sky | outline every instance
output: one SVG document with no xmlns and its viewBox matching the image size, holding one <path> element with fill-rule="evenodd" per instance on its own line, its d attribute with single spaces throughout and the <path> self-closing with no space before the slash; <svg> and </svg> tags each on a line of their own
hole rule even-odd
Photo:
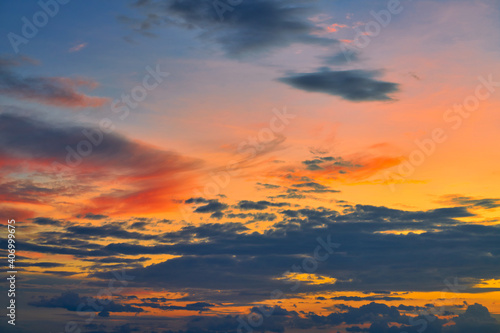
<svg viewBox="0 0 500 333">
<path fill-rule="evenodd" d="M 429 333 L 500 332 L 500 156 L 498 131 L 500 122 L 500 6 L 496 0 L 107 0 L 43 0 L 0 3 L 0 254 L 4 259 L 0 303 L 4 310 L 10 300 L 7 268 L 9 221 L 15 220 L 16 276 L 16 325 L 4 314 L 0 326 L 2 332 L 140 332 L 189 333 L 310 332 Z"/>
</svg>

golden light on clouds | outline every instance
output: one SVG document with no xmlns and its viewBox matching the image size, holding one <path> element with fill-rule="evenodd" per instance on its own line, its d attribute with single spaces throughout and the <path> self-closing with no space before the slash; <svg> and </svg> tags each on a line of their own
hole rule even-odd
<svg viewBox="0 0 500 333">
<path fill-rule="evenodd" d="M 303 273 L 288 273 L 283 276 L 275 279 L 277 280 L 281 280 L 294 281 L 303 282 L 309 285 L 322 285 L 329 284 L 334 285 L 337 281 L 337 279 L 332 277 L 317 274 Z"/>
</svg>

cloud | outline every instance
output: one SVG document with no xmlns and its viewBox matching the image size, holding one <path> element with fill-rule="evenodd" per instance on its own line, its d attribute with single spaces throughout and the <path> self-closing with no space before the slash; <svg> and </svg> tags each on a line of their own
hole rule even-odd
<svg viewBox="0 0 500 333">
<path fill-rule="evenodd" d="M 37 307 L 52 308 L 63 308 L 69 311 L 86 311 L 95 312 L 96 308 L 90 305 L 94 304 L 100 304 L 99 306 L 103 311 L 112 312 L 133 312 L 137 313 L 145 311 L 143 309 L 128 304 L 124 305 L 112 301 L 100 302 L 101 300 L 90 297 L 80 297 L 78 293 L 67 291 L 69 292 L 64 292 L 59 296 L 50 298 L 42 297 L 37 301 L 30 302 L 29 305 Z"/>
<path fill-rule="evenodd" d="M 181 310 L 196 311 L 201 312 L 205 311 L 210 310 L 211 307 L 214 307 L 214 304 L 212 304 L 205 302 L 199 302 L 188 304 L 184 306 L 170 305 L 161 305 L 156 303 L 150 302 L 144 302 L 146 303 L 137 304 L 138 306 L 155 308 L 168 311 L 171 310 Z"/>
<path fill-rule="evenodd" d="M 344 24 L 335 23 L 326 27 L 326 30 L 329 32 L 337 32 L 339 28 L 345 28 L 348 26 Z"/>
<path fill-rule="evenodd" d="M 397 323 L 401 323 L 408 322 L 409 318 L 400 314 L 397 308 L 378 303 L 372 303 L 357 308 L 351 307 L 345 307 L 345 312 L 333 312 L 328 315 L 319 315 L 313 312 L 303 313 L 288 310 L 279 306 L 270 306 L 264 305 L 252 307 L 248 314 L 239 317 L 229 315 L 224 317 L 220 316 L 215 317 L 197 316 L 187 323 L 187 331 L 178 331 L 175 333 L 187 332 L 199 332 L 208 333 L 223 332 L 225 333 L 234 332 L 235 329 L 240 332 L 247 332 L 256 329 L 266 332 L 285 332 L 292 328 L 302 330 L 323 329 L 342 325 L 365 324 L 365 323 L 382 322 L 387 326 L 386 322 Z M 259 325 L 255 325 L 250 326 L 249 323 L 255 323 L 257 317 Z M 373 332 L 382 333 L 380 332 L 389 333 L 389 331 L 382 331 L 378 330 Z M 167 331 L 167 333 L 174 333 L 173 331 Z M 439 321 L 440 326 L 444 321 Z"/>
<path fill-rule="evenodd" d="M 33 181 L 29 180 L 17 180 L 15 181 L 6 181 L 0 183 L 0 199 L 5 202 L 21 202 L 26 203 L 37 204 L 43 202 L 39 199 L 42 197 L 52 197 L 57 196 L 60 192 L 57 188 L 53 188 L 36 185 Z M 2 180 L 0 177 L 0 181 Z"/>
<path fill-rule="evenodd" d="M 251 219 L 249 222 L 268 221 L 274 221 L 277 217 L 275 214 L 271 213 L 257 213 L 253 214 L 247 214 L 252 217 L 252 221 Z"/>
<path fill-rule="evenodd" d="M 216 199 L 212 200 L 208 200 L 210 201 L 205 205 L 200 206 L 195 209 L 194 212 L 199 213 L 213 213 L 221 211 L 229 207 L 227 206 L 229 205 L 220 202 Z"/>
<path fill-rule="evenodd" d="M 331 189 L 328 187 L 324 185 L 314 182 L 305 182 L 303 183 L 293 184 L 292 187 L 303 189 L 302 191 L 306 193 L 337 193 L 341 191 Z"/>
<path fill-rule="evenodd" d="M 352 161 L 347 161 L 340 157 L 324 156 L 326 157 L 318 157 L 314 159 L 302 161 L 302 163 L 306 165 L 308 170 L 312 171 L 323 170 L 326 168 L 333 166 L 337 167 L 352 168 L 361 168 L 363 165 L 353 163 Z"/>
<path fill-rule="evenodd" d="M 328 65 L 339 66 L 347 65 L 353 62 L 359 62 L 361 59 L 359 52 L 355 51 L 351 51 L 347 54 L 343 52 L 339 52 L 331 56 L 327 56 L 321 57 L 319 58 L 324 61 L 324 63 Z"/>
<path fill-rule="evenodd" d="M 60 263 L 44 262 L 38 262 L 36 263 L 23 263 L 23 266 L 26 267 L 33 267 L 48 268 L 52 268 L 64 266 L 65 265 Z"/>
<path fill-rule="evenodd" d="M 481 199 L 464 196 L 455 196 L 447 196 L 443 197 L 443 202 L 452 204 L 457 205 L 455 204 L 466 206 L 471 208 L 494 209 L 500 207 L 500 199 L 496 198 L 485 198 Z"/>
<path fill-rule="evenodd" d="M 24 250 L 75 255 L 95 264 L 90 270 L 90 277 L 96 277 L 105 284 L 113 276 L 109 271 L 126 266 L 126 274 L 136 278 L 128 283 L 131 289 L 154 285 L 172 292 L 183 292 L 201 299 L 183 299 L 181 304 L 163 304 L 167 300 L 142 299 L 143 303 L 126 305 L 142 309 L 148 307 L 161 310 L 215 311 L 216 298 L 221 297 L 244 304 L 268 299 L 270 291 L 276 289 L 286 291 L 287 295 L 331 290 L 326 283 L 310 283 L 314 277 L 326 277 L 336 282 L 336 291 L 410 290 L 439 291 L 445 286 L 444 277 L 461 276 L 461 284 L 471 292 L 476 282 L 487 277 L 493 277 L 498 273 L 490 268 L 500 266 L 500 259 L 496 250 L 500 230 L 498 226 L 468 225 L 459 221 L 459 217 L 474 216 L 465 206 L 451 207 L 422 211 L 411 211 L 364 205 L 345 205 L 343 212 L 325 208 L 306 208 L 270 206 L 264 201 L 264 206 L 277 216 L 276 223 L 261 233 L 255 232 L 243 224 L 230 222 L 184 226 L 178 230 L 158 234 L 136 233 L 124 229 L 131 221 L 114 222 L 99 226 L 63 225 L 54 227 L 62 231 L 40 232 L 35 235 L 38 245 L 24 242 L 19 244 Z M 343 325 L 372 324 L 372 332 L 386 332 L 396 322 L 409 332 L 416 332 L 417 328 L 408 326 L 409 317 L 398 312 L 420 310 L 404 306 L 396 307 L 372 303 L 357 308 L 345 307 L 340 311 L 323 316 L 277 309 L 265 327 L 276 329 L 289 327 L 314 328 Z M 279 278 L 305 258 L 313 254 L 319 238 L 325 239 L 328 234 L 331 242 L 342 244 L 328 259 L 320 264 L 314 273 L 295 280 L 302 283 L 296 293 L 289 291 L 289 285 Z M 201 317 L 187 325 L 197 332 L 211 331 L 207 325 L 217 325 L 222 333 L 224 325 L 234 324 L 235 318 L 208 319 Z M 330 301 L 397 301 L 402 297 L 385 294 L 372 296 L 336 296 Z M 147 256 L 133 258 L 128 256 L 148 255 L 152 254 L 176 256 L 163 262 L 154 262 L 142 268 Z M 39 306 L 69 308 L 67 301 L 46 299 Z M 411 229 L 425 230 L 420 234 L 385 234 L 380 231 Z M 131 238 L 121 243 L 102 244 L 102 237 Z M 473 312 L 487 328 L 493 323 L 480 310 Z M 436 319 L 429 326 L 429 332 L 438 332 L 444 322 Z M 208 205 L 212 200 L 194 198 L 187 201 L 202 207 Z M 230 207 L 234 214 L 248 214 L 246 210 Z M 64 276 L 65 272 L 46 271 Z M 464 317 L 463 322 L 471 323 L 470 317 Z M 140 241 L 149 239 L 147 246 Z M 260 201 L 247 201 L 255 205 Z"/>
<path fill-rule="evenodd" d="M 289 204 L 287 203 L 277 203 L 263 200 L 255 202 L 256 201 L 245 200 L 243 200 L 238 203 L 237 208 L 243 210 L 264 210 L 270 207 L 278 207 L 289 206 Z"/>
<path fill-rule="evenodd" d="M 299 165 L 295 164 L 287 165 L 276 169 L 274 176 L 282 179 L 287 182 L 291 181 L 295 183 L 302 182 L 309 182 L 313 179 L 321 178 L 327 180 L 339 180 L 345 182 L 359 182 L 367 179 L 378 173 L 401 163 L 401 159 L 398 156 L 382 155 L 376 152 L 370 153 L 362 152 L 341 156 L 319 156 L 315 155 L 312 159 L 303 160 Z M 289 192 L 292 188 L 283 189 Z"/>
<path fill-rule="evenodd" d="M 3 204 L 0 204 L 0 220 L 2 224 L 6 224 L 8 220 L 12 220 L 14 216 L 16 221 L 24 221 L 34 217 L 35 216 L 35 212 L 25 209 Z"/>
<path fill-rule="evenodd" d="M 276 279 L 296 264 L 301 256 L 310 256 L 316 245 L 318 237 L 331 236 L 331 242 L 341 244 L 341 251 L 319 266 L 315 274 L 337 278 L 337 290 L 442 290 L 444 283 L 443 276 L 462 276 L 468 289 L 482 279 L 496 277 L 491 267 L 500 264 L 500 258 L 494 250 L 500 230 L 497 226 L 465 225 L 456 218 L 473 215 L 463 207 L 454 207 L 416 212 L 364 205 L 348 206 L 343 213 L 327 209 L 290 209 L 273 213 L 285 216 L 262 234 L 252 233 L 241 223 L 229 223 L 205 225 L 197 227 L 187 226 L 178 231 L 160 235 L 155 245 L 150 246 L 122 243 L 113 243 L 100 248 L 104 253 L 130 255 L 165 254 L 182 256 L 130 272 L 135 276 L 141 276 L 138 280 L 177 288 L 212 288 L 217 290 L 266 289 L 276 286 Z M 384 231 L 424 230 L 421 234 L 391 234 Z M 462 245 L 463 238 L 468 239 L 467 246 Z M 206 272 L 203 276 L 197 275 L 196 271 Z M 310 290 L 310 286 L 303 286 L 303 291 Z M 99 277 L 106 278 L 104 271 Z"/>
<path fill-rule="evenodd" d="M 277 189 L 281 187 L 281 186 L 273 184 L 270 184 L 257 182 L 256 185 L 256 186 L 261 187 L 267 189 Z"/>
<path fill-rule="evenodd" d="M 130 225 L 131 230 L 132 229 L 134 229 L 143 230 L 147 225 L 147 223 L 145 222 L 136 222 Z"/>
<path fill-rule="evenodd" d="M 457 324 L 449 328 L 449 333 L 467 333 L 471 332 L 492 333 L 496 333 L 500 332 L 500 325 L 490 314 L 488 309 L 480 304 L 475 303 L 477 304 L 469 305 L 465 313 L 461 314 L 457 317 L 452 320 Z"/>
<path fill-rule="evenodd" d="M 76 90 L 81 87 L 95 88 L 98 83 L 85 79 L 78 78 L 22 76 L 12 71 L 12 67 L 17 64 L 5 61 L 0 61 L 0 95 L 18 98 L 18 99 L 39 102 L 47 105 L 73 108 L 90 107 L 100 107 L 109 101 L 109 98 L 89 96 Z"/>
<path fill-rule="evenodd" d="M 334 300 L 353 301 L 386 301 L 399 300 L 403 300 L 405 299 L 401 297 L 391 296 L 369 296 L 365 297 L 353 296 L 338 296 L 330 298 Z"/>
<path fill-rule="evenodd" d="M 46 270 L 42 272 L 45 274 L 49 274 L 58 276 L 62 277 L 66 277 L 74 275 L 79 274 L 79 272 L 71 271 L 56 271 Z"/>
<path fill-rule="evenodd" d="M 24 64 L 38 65 L 41 63 L 37 60 L 23 55 L 19 55 L 17 56 L 4 56 L 0 57 L 0 67 L 11 67 L 20 66 Z"/>
<path fill-rule="evenodd" d="M 341 244 L 341 249 L 319 265 L 314 275 L 336 279 L 336 290 L 356 291 L 391 290 L 442 291 L 445 277 L 460 276 L 464 287 L 471 291 L 480 291 L 474 286 L 484 279 L 493 279 L 497 277 L 491 268 L 500 265 L 497 242 L 500 232 L 500 227 L 492 225 L 472 225 L 459 221 L 464 217 L 476 216 L 464 206 L 449 207 L 420 211 L 411 211 L 380 206 L 342 204 L 337 209 L 293 206 L 286 202 L 259 201 L 243 200 L 230 207 L 220 201 L 201 198 L 192 198 L 185 201 L 194 205 L 193 210 L 200 209 L 199 214 L 227 213 L 230 218 L 269 219 L 265 230 L 255 231 L 244 223 L 233 223 L 225 220 L 221 223 L 208 223 L 197 226 L 185 225 L 174 231 L 148 232 L 149 228 L 126 229 L 136 218 L 114 222 L 111 216 L 106 224 L 94 225 L 69 222 L 51 224 L 51 231 L 34 230 L 33 236 L 37 243 L 23 241 L 19 245 L 23 250 L 55 254 L 69 254 L 93 262 L 92 276 L 105 280 L 110 277 L 110 271 L 119 267 L 127 267 L 129 275 L 138 277 L 131 283 L 132 287 L 155 285 L 172 290 L 203 290 L 210 295 L 215 290 L 227 293 L 254 292 L 260 297 L 271 288 L 287 288 L 279 278 L 294 265 L 300 265 L 303 259 L 313 254 L 320 238 L 329 237 L 332 243 Z M 297 183 L 297 190 L 324 189 L 319 183 L 305 180 Z M 324 285 L 304 283 L 299 291 L 306 292 L 327 290 Z M 143 267 L 145 260 L 139 260 L 151 255 L 165 255 L 171 258 L 163 262 L 154 261 Z M 101 261 L 107 257 L 115 259 L 109 262 Z M 420 233 L 409 233 L 409 231 L 418 229 Z M 130 260 L 116 260 L 122 256 Z M 326 158 L 330 164 L 334 158 Z M 264 212 L 270 216 L 259 216 Z M 0 246 L 6 246 L 4 239 Z M 110 238 L 103 243 L 105 236 Z M 158 220 L 149 222 L 156 224 Z"/>
<path fill-rule="evenodd" d="M 70 238 L 82 239 L 95 238 L 100 238 L 111 237 L 121 239 L 136 239 L 149 240 L 155 238 L 153 235 L 149 235 L 136 232 L 131 232 L 124 229 L 119 225 L 115 224 L 107 224 L 100 226 L 71 226 L 66 228 L 66 232 L 63 236 Z"/>
<path fill-rule="evenodd" d="M 308 18 L 315 11 L 307 1 L 263 0 L 244 1 L 232 6 L 211 1 L 187 0 L 180 1 L 171 0 L 156 1 L 137 1 L 134 6 L 146 14 L 146 18 L 138 22 L 127 18 L 120 18 L 123 22 L 130 25 L 139 33 L 152 36 L 152 30 L 163 22 L 188 29 L 199 28 L 202 32 L 199 36 L 205 40 L 214 41 L 222 47 L 228 56 L 237 57 L 263 52 L 297 43 L 325 45 L 332 45 L 338 43 L 337 39 L 324 38 L 316 35 L 325 30 L 321 27 L 314 25 Z"/>
<path fill-rule="evenodd" d="M 79 44 L 78 44 L 72 47 L 67 51 L 71 53 L 82 51 L 80 50 L 84 49 L 86 46 L 87 48 L 88 43 L 81 43 Z"/>
<path fill-rule="evenodd" d="M 203 203 L 206 205 L 199 206 L 193 211 L 196 213 L 212 213 L 210 217 L 213 218 L 221 219 L 224 215 L 223 211 L 229 207 L 227 204 L 219 202 L 217 199 L 208 200 L 203 198 L 191 198 L 185 201 L 186 204 L 198 204 Z"/>
<path fill-rule="evenodd" d="M 84 219 L 97 220 L 99 220 L 107 218 L 108 216 L 100 214 L 87 213 L 85 216 L 83 216 Z"/>
<path fill-rule="evenodd" d="M 117 133 L 103 133 L 101 129 L 93 125 L 67 124 L 50 124 L 43 120 L 30 118 L 14 114 L 0 113 L 0 166 L 4 172 L 4 179 L 0 178 L 0 197 L 3 191 L 10 201 L 23 202 L 32 201 L 45 204 L 53 202 L 59 196 L 77 197 L 85 196 L 74 215 L 85 216 L 91 219 L 102 218 L 106 215 L 118 213 L 122 214 L 149 211 L 164 211 L 175 205 L 172 199 L 172 194 L 182 195 L 184 187 L 193 182 L 195 178 L 193 171 L 199 167 L 200 161 L 185 157 L 178 153 L 159 149 L 149 145 L 131 140 Z M 35 184 L 10 176 L 15 166 L 17 171 L 29 174 L 40 172 L 47 176 Z M 77 153 L 82 142 L 87 144 L 84 156 Z M 59 182 L 57 177 L 65 177 L 66 182 Z"/>
<path fill-rule="evenodd" d="M 59 226 L 62 224 L 61 221 L 50 218 L 44 217 L 39 217 L 32 219 L 33 223 L 40 225 L 46 225 Z"/>
<path fill-rule="evenodd" d="M 407 325 L 389 325 L 390 320 L 380 318 L 372 321 L 373 322 L 367 332 L 374 333 L 396 333 L 400 332 L 415 333 L 421 332 L 434 333 L 468 333 L 472 332 L 491 333 L 496 333 L 500 332 L 500 325 L 490 314 L 487 308 L 477 303 L 468 307 L 466 312 L 454 318 L 450 321 L 444 319 L 440 319 L 433 315 L 419 315 L 413 318 L 410 322 L 415 324 L 408 326 L 408 316 L 404 322 L 399 322 Z M 352 330 L 360 332 L 364 330 Z"/>
<path fill-rule="evenodd" d="M 399 91 L 399 84 L 377 80 L 374 78 L 382 74 L 378 71 L 356 70 L 334 71 L 327 68 L 323 68 L 318 71 L 310 73 L 298 73 L 277 79 L 295 88 L 310 92 L 319 92 L 341 97 L 346 100 L 357 102 L 368 101 L 385 101 L 394 100 L 388 95 Z"/>
<path fill-rule="evenodd" d="M 185 202 L 183 203 L 190 204 L 195 204 L 204 203 L 208 203 L 208 200 L 204 198 L 200 197 L 196 197 L 198 198 L 192 198 L 185 200 Z"/>
<path fill-rule="evenodd" d="M 104 257 L 106 258 L 96 259 L 82 259 L 86 261 L 91 261 L 99 263 L 126 263 L 135 263 L 142 262 L 150 260 L 149 259 L 145 257 L 135 258 L 131 259 L 114 257 Z"/>
</svg>

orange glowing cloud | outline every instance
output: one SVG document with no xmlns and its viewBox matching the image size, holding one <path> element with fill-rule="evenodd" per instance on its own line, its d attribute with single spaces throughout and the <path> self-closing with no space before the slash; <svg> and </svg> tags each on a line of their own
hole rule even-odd
<svg viewBox="0 0 500 333">
<path fill-rule="evenodd" d="M 326 30 L 329 32 L 337 32 L 339 28 L 346 28 L 347 26 L 348 25 L 335 23 L 326 27 Z"/>
<path fill-rule="evenodd" d="M 112 214 L 131 213 L 148 213 L 164 211 L 173 205 L 173 195 L 180 195 L 192 187 L 197 178 L 195 171 L 200 167 L 200 161 L 175 152 L 165 150 L 143 143 L 134 141 L 115 133 L 104 133 L 97 127 L 61 126 L 57 127 L 41 121 L 33 122 L 21 116 L 2 114 L 0 139 L 9 138 L 0 143 L 0 157 L 3 173 L 0 177 L 0 198 L 16 203 L 51 205 L 56 201 L 63 205 L 73 202 L 72 210 L 84 214 L 88 212 Z M 24 178 L 44 172 L 45 177 L 38 177 L 35 182 Z M 39 140 L 24 133 L 37 133 L 45 140 Z M 17 138 L 14 144 L 10 142 L 11 138 Z M 25 177 L 19 178 L 19 173 Z"/>
<path fill-rule="evenodd" d="M 35 216 L 35 214 L 33 211 L 15 207 L 15 206 L 6 205 L 2 204 L 1 206 L 0 204 L 0 224 L 7 224 L 7 221 L 13 219 L 17 221 L 24 221 Z"/>
</svg>

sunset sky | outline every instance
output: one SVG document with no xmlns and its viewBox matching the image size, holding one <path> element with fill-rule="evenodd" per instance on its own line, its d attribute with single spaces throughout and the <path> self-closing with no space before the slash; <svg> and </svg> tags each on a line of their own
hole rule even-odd
<svg viewBox="0 0 500 333">
<path fill-rule="evenodd" d="M 138 332 L 199 333 L 298 332 L 443 333 L 500 332 L 500 2 L 493 0 L 172 0 L 97 1 L 42 0 L 0 2 L 0 175 L 1 255 L 7 268 L 7 220 L 16 220 L 17 310 L 16 326 L 9 325 L 3 313 L 1 332 Z M 0 306 L 7 306 L 7 283 L 2 283 Z"/>
</svg>

